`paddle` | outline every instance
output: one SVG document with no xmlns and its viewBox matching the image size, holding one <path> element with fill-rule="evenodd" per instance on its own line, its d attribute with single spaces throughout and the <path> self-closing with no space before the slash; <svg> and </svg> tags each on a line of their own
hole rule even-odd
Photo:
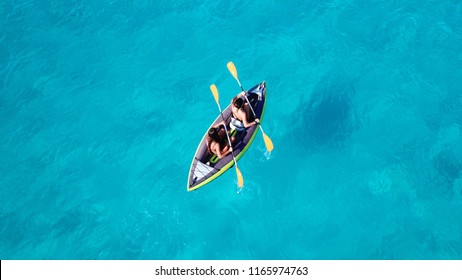
<svg viewBox="0 0 462 280">
<path fill-rule="evenodd" d="M 244 183 L 242 174 L 238 167 L 237 162 L 232 149 L 231 141 L 228 134 L 228 130 L 225 123 L 224 127 L 225 127 L 226 134 L 233 159 L 235 164 L 236 172 L 238 180 L 238 185 L 241 189 L 242 188 Z M 223 114 L 219 101 L 219 96 L 217 88 L 213 83 L 210 87 L 218 107 L 223 120 L 226 124 Z"/>
<path fill-rule="evenodd" d="M 271 139 L 266 135 L 260 123 L 258 123 L 260 130 L 261 130 L 265 145 L 268 152 L 271 152 L 274 148 L 274 146 Z M 238 83 L 242 91 L 246 92 L 245 91 L 240 82 L 238 78 L 237 70 L 233 62 L 229 61 L 231 62 L 228 62 L 227 67 L 230 72 L 236 80 Z M 245 93 L 244 96 L 249 105 L 254 116 L 256 119 L 256 115 Z"/>
</svg>

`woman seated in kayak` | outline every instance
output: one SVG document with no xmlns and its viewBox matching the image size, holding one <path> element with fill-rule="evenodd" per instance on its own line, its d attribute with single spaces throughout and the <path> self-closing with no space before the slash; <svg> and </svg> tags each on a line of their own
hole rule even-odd
<svg viewBox="0 0 462 280">
<path fill-rule="evenodd" d="M 234 127 L 238 127 L 240 126 L 244 128 L 247 128 L 256 124 L 259 123 L 259 119 L 254 117 L 249 104 L 244 102 L 245 101 L 244 92 L 241 92 L 241 93 L 232 99 L 231 106 L 233 118 L 239 122 L 237 122 L 232 120 L 231 123 L 232 121 Z"/>
<path fill-rule="evenodd" d="M 223 121 L 221 123 L 209 129 L 206 140 L 207 146 L 210 153 L 217 155 L 219 159 L 221 159 L 232 151 L 229 146 L 228 137 L 226 136 L 226 132 L 225 127 Z M 232 145 L 234 142 L 236 137 L 232 136 L 230 138 Z"/>
</svg>

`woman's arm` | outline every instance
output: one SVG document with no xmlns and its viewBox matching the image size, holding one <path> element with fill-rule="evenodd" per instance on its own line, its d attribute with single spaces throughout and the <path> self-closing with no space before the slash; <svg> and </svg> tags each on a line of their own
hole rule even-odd
<svg viewBox="0 0 462 280">
<path fill-rule="evenodd" d="M 231 152 L 231 149 L 228 148 L 228 146 L 225 146 L 222 151 L 220 144 L 219 143 L 215 146 L 216 148 L 216 153 L 219 159 L 221 159 Z"/>
<path fill-rule="evenodd" d="M 249 122 L 247 120 L 247 115 L 245 111 L 243 110 L 242 110 L 239 112 L 240 114 L 239 118 L 240 116 L 242 120 L 242 124 L 243 123 L 245 128 L 247 128 L 256 124 L 257 124 L 258 120 L 258 119 L 253 120 L 255 121 Z"/>
</svg>

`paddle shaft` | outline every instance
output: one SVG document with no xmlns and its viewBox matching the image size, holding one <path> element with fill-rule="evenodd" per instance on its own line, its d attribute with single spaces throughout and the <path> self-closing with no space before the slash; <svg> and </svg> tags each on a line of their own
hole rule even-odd
<svg viewBox="0 0 462 280">
<path fill-rule="evenodd" d="M 222 117 L 223 122 L 225 123 L 224 126 L 226 133 L 226 134 L 231 151 L 232 156 L 235 164 L 237 167 L 237 164 L 232 147 L 231 141 L 229 136 L 227 126 L 226 128 L 226 123 L 221 107 L 219 103 L 217 103 L 217 105 L 219 109 L 220 113 Z"/>
<path fill-rule="evenodd" d="M 246 92 L 240 82 L 239 79 L 236 79 L 241 89 L 244 93 L 244 96 L 254 116 L 255 119 L 256 117 L 256 115 L 254 110 L 247 97 Z M 260 129 L 262 132 L 263 134 L 264 132 L 264 131 L 259 121 L 258 124 L 258 125 Z"/>
<path fill-rule="evenodd" d="M 244 93 L 244 96 L 247 102 L 248 103 L 251 110 L 255 118 L 256 118 L 256 114 L 251 104 L 250 105 L 250 101 L 248 99 L 246 93 L 247 95 L 247 93 L 242 86 L 239 80 L 237 80 L 238 83 L 241 89 Z"/>
</svg>

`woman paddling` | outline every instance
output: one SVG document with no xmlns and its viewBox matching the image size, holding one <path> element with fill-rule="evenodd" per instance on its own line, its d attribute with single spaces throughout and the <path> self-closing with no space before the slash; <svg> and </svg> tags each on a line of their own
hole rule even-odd
<svg viewBox="0 0 462 280">
<path fill-rule="evenodd" d="M 208 149 L 211 154 L 215 154 L 220 159 L 228 154 L 233 150 L 229 146 L 228 140 L 226 134 L 226 132 L 223 121 L 215 127 L 211 127 L 208 131 L 206 141 Z M 232 144 L 235 140 L 235 136 L 229 136 Z"/>
<path fill-rule="evenodd" d="M 258 123 L 259 123 L 259 119 L 254 117 L 252 113 L 250 108 L 250 104 L 244 102 L 244 96 L 245 92 L 241 92 L 241 93 L 232 99 L 231 103 L 232 115 L 233 119 L 231 121 L 232 125 L 237 129 L 242 128 L 240 129 L 245 129 Z"/>
</svg>

